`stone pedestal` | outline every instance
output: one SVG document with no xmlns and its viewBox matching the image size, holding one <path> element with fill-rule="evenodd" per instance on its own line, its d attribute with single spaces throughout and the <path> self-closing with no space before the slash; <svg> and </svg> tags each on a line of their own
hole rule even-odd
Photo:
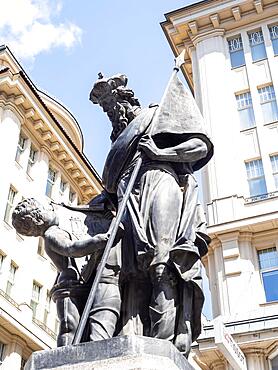
<svg viewBox="0 0 278 370">
<path fill-rule="evenodd" d="M 61 347 L 56 349 L 41 351 L 33 353 L 25 366 L 25 370 L 123 370 L 160 370 L 164 369 L 171 370 L 194 370 L 193 368 L 179 351 L 175 348 L 173 344 L 165 340 L 161 340 L 147 337 L 135 336 L 122 336 L 106 340 L 95 342 L 82 343 L 78 345 Z"/>
</svg>

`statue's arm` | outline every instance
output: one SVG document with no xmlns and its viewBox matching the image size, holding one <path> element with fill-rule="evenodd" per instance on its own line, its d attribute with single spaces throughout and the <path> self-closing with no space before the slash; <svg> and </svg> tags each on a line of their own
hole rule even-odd
<svg viewBox="0 0 278 370">
<path fill-rule="evenodd" d="M 146 154 L 150 158 L 154 160 L 162 161 L 179 162 L 195 162 L 200 159 L 206 157 L 207 153 L 207 146 L 201 139 L 197 138 L 192 138 L 176 146 L 167 148 L 158 148 L 154 141 L 151 137 L 143 137 L 140 142 L 139 146 Z"/>
<path fill-rule="evenodd" d="M 69 257 L 82 257 L 91 254 L 95 251 L 99 249 L 103 249 L 107 242 L 108 238 L 108 234 L 98 234 L 88 239 L 80 241 L 72 241 L 66 232 L 58 228 L 50 229 L 46 233 L 45 237 L 47 238 L 48 243 L 48 249 L 62 256 Z"/>
</svg>

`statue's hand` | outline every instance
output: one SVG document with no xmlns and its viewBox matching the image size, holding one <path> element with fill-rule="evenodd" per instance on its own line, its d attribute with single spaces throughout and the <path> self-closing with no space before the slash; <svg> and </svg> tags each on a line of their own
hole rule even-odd
<svg viewBox="0 0 278 370">
<path fill-rule="evenodd" d="M 155 159 L 162 154 L 162 149 L 159 149 L 156 145 L 154 141 L 150 136 L 146 135 L 144 135 L 141 139 L 138 145 L 138 148 L 143 151 L 149 158 L 154 159 Z"/>
</svg>

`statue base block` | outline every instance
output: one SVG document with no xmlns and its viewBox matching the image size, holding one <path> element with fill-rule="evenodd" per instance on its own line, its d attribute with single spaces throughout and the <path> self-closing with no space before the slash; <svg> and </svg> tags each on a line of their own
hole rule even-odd
<svg viewBox="0 0 278 370">
<path fill-rule="evenodd" d="M 175 348 L 173 344 L 165 340 L 139 336 L 120 336 L 111 339 L 95 342 L 82 343 L 78 345 L 61 347 L 54 349 L 35 352 L 29 359 L 24 370 L 123 370 L 159 370 L 163 369 L 172 370 L 194 370 L 185 357 Z"/>
</svg>

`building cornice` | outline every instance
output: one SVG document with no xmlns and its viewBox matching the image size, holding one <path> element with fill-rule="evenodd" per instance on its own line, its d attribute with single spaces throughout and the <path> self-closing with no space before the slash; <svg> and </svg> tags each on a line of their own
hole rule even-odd
<svg viewBox="0 0 278 370">
<path fill-rule="evenodd" d="M 192 90 L 193 88 L 193 79 L 192 74 L 191 55 L 187 51 L 205 37 L 214 36 L 213 32 L 222 29 L 224 33 L 229 33 L 235 30 L 272 18 L 278 15 L 277 0 L 269 0 L 266 4 L 261 0 L 205 0 L 173 11 L 165 14 L 166 21 L 161 22 L 161 26 L 174 53 L 176 56 L 184 47 L 186 51 L 185 58 L 186 62 L 182 71 Z"/>
<path fill-rule="evenodd" d="M 83 154 L 66 134 L 60 125 L 48 110 L 45 105 L 22 76 L 21 74 L 13 74 L 10 70 L 6 69 L 0 71 L 0 82 L 1 90 L 0 103 L 3 108 L 9 107 L 12 111 L 32 134 L 36 139 L 40 147 L 46 147 L 50 158 L 59 164 L 59 165 L 67 174 L 81 194 L 82 202 L 86 202 L 102 190 L 101 181 L 99 176 Z M 80 176 L 73 179 L 70 173 L 79 170 Z M 68 161 L 72 163 L 72 166 L 67 166 Z"/>
</svg>

